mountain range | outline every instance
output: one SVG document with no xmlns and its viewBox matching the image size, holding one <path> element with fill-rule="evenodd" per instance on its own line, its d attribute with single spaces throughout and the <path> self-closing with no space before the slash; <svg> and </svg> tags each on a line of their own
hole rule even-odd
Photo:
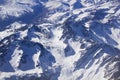
<svg viewBox="0 0 120 80">
<path fill-rule="evenodd" d="M 120 0 L 0 0 L 0 80 L 120 80 Z"/>
</svg>

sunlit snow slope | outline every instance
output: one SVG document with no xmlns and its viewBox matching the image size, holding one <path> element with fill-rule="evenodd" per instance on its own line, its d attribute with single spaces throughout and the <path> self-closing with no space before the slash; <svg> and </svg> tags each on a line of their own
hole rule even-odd
<svg viewBox="0 0 120 80">
<path fill-rule="evenodd" d="M 120 0 L 0 0 L 0 80 L 120 80 Z"/>
</svg>

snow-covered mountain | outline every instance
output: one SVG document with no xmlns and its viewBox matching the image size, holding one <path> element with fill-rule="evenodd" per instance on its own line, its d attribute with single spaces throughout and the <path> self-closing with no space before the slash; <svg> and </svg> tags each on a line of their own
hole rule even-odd
<svg viewBox="0 0 120 80">
<path fill-rule="evenodd" d="M 120 0 L 0 0 L 0 80 L 120 80 Z"/>
</svg>

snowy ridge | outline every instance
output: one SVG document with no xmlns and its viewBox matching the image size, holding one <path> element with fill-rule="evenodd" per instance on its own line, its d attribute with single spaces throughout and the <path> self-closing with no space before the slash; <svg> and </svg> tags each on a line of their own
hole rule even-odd
<svg viewBox="0 0 120 80">
<path fill-rule="evenodd" d="M 0 80 L 99 80 L 119 80 L 120 78 L 120 20 L 120 4 L 119 0 L 1 0 L 0 3 L 0 76 Z"/>
</svg>

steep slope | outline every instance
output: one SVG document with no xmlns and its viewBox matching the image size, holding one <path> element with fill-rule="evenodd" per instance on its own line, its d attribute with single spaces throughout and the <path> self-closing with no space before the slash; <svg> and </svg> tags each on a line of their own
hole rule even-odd
<svg viewBox="0 0 120 80">
<path fill-rule="evenodd" d="M 120 80 L 120 4 L 119 0 L 1 0 L 0 3 L 0 77 L 1 80 L 99 80 Z"/>
</svg>

